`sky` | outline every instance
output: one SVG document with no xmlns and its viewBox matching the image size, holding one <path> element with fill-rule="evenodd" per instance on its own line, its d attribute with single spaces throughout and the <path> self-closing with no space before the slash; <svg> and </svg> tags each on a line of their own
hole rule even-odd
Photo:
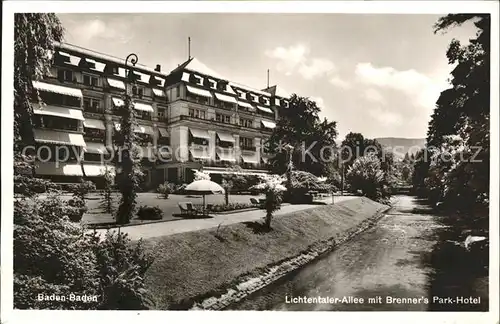
<svg viewBox="0 0 500 324">
<path fill-rule="evenodd" d="M 133 52 L 139 56 L 139 63 L 152 67 L 160 64 L 163 72 L 169 72 L 188 58 L 188 37 L 191 37 L 191 54 L 211 69 L 231 81 L 262 89 L 267 86 L 267 70 L 270 69 L 270 85 L 277 85 L 286 93 L 313 98 L 321 109 L 320 116 L 336 122 L 340 140 L 349 132 L 358 132 L 369 138 L 388 137 L 425 138 L 429 120 L 440 92 L 449 87 L 448 78 L 453 67 L 447 64 L 446 51 L 451 40 L 455 38 L 466 43 L 477 31 L 471 22 L 444 33 L 433 34 L 433 26 L 439 15 L 379 14 L 216 14 L 85 14 L 58 14 L 65 30 L 65 42 L 122 58 Z"/>
</svg>

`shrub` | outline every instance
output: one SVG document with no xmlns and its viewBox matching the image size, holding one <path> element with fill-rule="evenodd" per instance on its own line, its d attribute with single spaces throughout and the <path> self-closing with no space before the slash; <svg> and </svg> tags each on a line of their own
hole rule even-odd
<svg viewBox="0 0 500 324">
<path fill-rule="evenodd" d="M 37 194 L 55 191 L 61 188 L 59 186 L 49 181 L 44 179 L 36 178 L 30 175 L 14 175 L 14 193 L 23 195 L 24 196 L 33 196 Z"/>
<path fill-rule="evenodd" d="M 144 206 L 140 206 L 138 211 L 137 214 L 138 218 L 142 220 L 161 220 L 163 217 L 163 212 L 159 207 L 155 206 L 156 207 Z"/>
<path fill-rule="evenodd" d="M 164 199 L 168 199 L 170 193 L 171 194 L 174 190 L 174 185 L 167 182 L 163 183 L 165 184 L 160 184 L 157 189 L 157 192 L 162 195 Z"/>
<path fill-rule="evenodd" d="M 80 222 L 84 214 L 88 209 L 84 200 L 79 197 L 74 197 L 68 201 L 68 205 L 73 208 L 70 210 L 68 210 L 68 218 L 73 222 Z"/>
<path fill-rule="evenodd" d="M 78 197 L 82 199 L 83 200 L 85 200 L 85 195 L 86 195 L 96 190 L 96 188 L 95 184 L 91 181 L 86 181 L 82 179 L 81 178 L 80 183 L 72 185 L 70 188 L 70 192 L 72 193 L 74 197 Z"/>
<path fill-rule="evenodd" d="M 346 179 L 349 184 L 350 189 L 354 191 L 360 190 L 363 195 L 369 198 L 382 203 L 387 202 L 390 195 L 390 190 L 385 180 L 385 175 L 381 168 L 381 163 L 377 156 L 373 154 L 369 154 L 355 160 L 353 164 L 349 169 L 346 176 Z"/>
<path fill-rule="evenodd" d="M 179 185 L 174 185 L 173 192 L 171 193 L 176 194 L 184 194 L 185 192 L 185 187 L 188 185 L 186 184 L 177 184 Z"/>
<path fill-rule="evenodd" d="M 211 209 L 211 211 L 216 212 L 222 212 L 229 211 L 238 210 L 255 207 L 252 204 L 248 203 L 231 203 L 227 205 L 223 204 L 221 205 L 213 205 Z"/>
<path fill-rule="evenodd" d="M 45 199 L 22 200 L 14 202 L 14 307 L 18 309 L 146 309 L 153 306 L 147 292 L 144 289 L 144 276 L 152 261 L 151 257 L 145 253 L 141 242 L 133 245 L 125 234 L 108 233 L 102 238 L 95 232 L 91 234 L 84 234 L 85 229 L 80 225 L 69 222 L 68 217 L 73 206 L 53 194 Z M 47 295 L 67 295 L 71 293 L 77 295 L 98 296 L 97 300 L 86 303 L 70 301 L 68 297 L 63 301 L 52 301 L 38 300 L 37 295 L 42 294 Z"/>
</svg>

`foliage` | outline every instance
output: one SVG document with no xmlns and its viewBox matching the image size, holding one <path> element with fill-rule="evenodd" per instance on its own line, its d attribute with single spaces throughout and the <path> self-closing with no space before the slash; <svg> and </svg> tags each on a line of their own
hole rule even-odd
<svg viewBox="0 0 500 324">
<path fill-rule="evenodd" d="M 63 28 L 59 20 L 55 14 L 51 13 L 47 14 L 37 13 L 17 13 L 14 17 L 14 131 L 14 151 L 18 153 L 22 146 L 33 144 L 33 124 L 32 119 L 33 113 L 33 109 L 30 102 L 34 97 L 38 97 L 37 91 L 33 88 L 32 81 L 40 79 L 45 75 L 49 73 L 49 68 L 51 64 L 54 42 L 62 41 L 63 35 Z"/>
<path fill-rule="evenodd" d="M 91 181 L 86 181 L 81 178 L 80 177 L 80 182 L 76 184 L 73 185 L 69 188 L 74 197 L 80 198 L 81 200 L 85 201 L 85 196 L 90 193 L 96 190 L 96 188 L 95 184 Z"/>
<path fill-rule="evenodd" d="M 271 227 L 271 223 L 272 217 L 275 211 L 279 210 L 282 202 L 282 198 L 283 192 L 287 190 L 282 184 L 283 178 L 277 175 L 266 175 L 261 177 L 261 183 L 254 186 L 255 189 L 262 190 L 265 194 L 265 199 L 264 208 L 266 211 L 265 225 L 269 230 Z"/>
<path fill-rule="evenodd" d="M 238 210 L 250 208 L 254 207 L 252 204 L 248 203 L 231 203 L 221 205 L 223 204 L 214 205 L 211 207 L 211 211 L 214 212 L 222 212 Z"/>
<path fill-rule="evenodd" d="M 113 209 L 113 199 L 112 190 L 113 188 L 115 175 L 113 174 L 107 165 L 105 167 L 105 171 L 103 175 L 104 184 L 103 191 L 103 200 L 102 207 L 104 207 L 105 212 L 108 213 L 112 213 Z"/>
<path fill-rule="evenodd" d="M 195 181 L 202 180 L 211 180 L 210 174 L 207 173 L 203 171 L 195 170 L 194 171 L 194 179 Z"/>
<path fill-rule="evenodd" d="M 344 166 L 347 170 L 354 162 L 358 158 L 364 156 L 368 154 L 373 153 L 382 161 L 384 152 L 381 145 L 376 140 L 372 139 L 365 138 L 362 134 L 358 133 L 351 133 L 347 134 L 341 145 L 341 156 Z"/>
<path fill-rule="evenodd" d="M 490 33 L 491 26 L 490 15 L 482 14 L 450 14 L 439 19 L 435 26 L 435 32 L 444 31 L 451 27 L 458 26 L 467 21 L 473 20 L 478 30 L 475 38 L 465 45 L 454 39 L 451 43 L 446 54 L 449 63 L 455 65 L 450 78 L 451 87 L 441 93 L 430 121 L 427 137 L 427 146 L 416 162 L 413 183 L 420 194 L 427 196 L 435 203 L 441 202 L 448 206 L 463 210 L 469 210 L 489 203 L 490 136 L 489 132 L 490 106 Z M 423 155 L 427 155 L 428 159 L 423 161 Z"/>
<path fill-rule="evenodd" d="M 175 185 L 175 183 L 173 187 L 173 192 L 171 193 L 176 194 L 184 194 L 185 192 L 185 186 L 186 188 L 187 184 L 179 184 Z"/>
<path fill-rule="evenodd" d="M 164 184 L 160 184 L 157 189 L 157 192 L 162 195 L 164 199 L 168 199 L 169 195 L 174 191 L 176 185 L 166 182 Z"/>
<path fill-rule="evenodd" d="M 117 172 L 116 179 L 117 185 L 122 196 L 117 213 L 116 220 L 118 224 L 127 224 L 133 216 L 135 211 L 137 195 L 143 175 L 140 169 L 140 157 L 142 154 L 141 149 L 137 144 L 138 138 L 134 130 L 137 126 L 136 115 L 131 96 L 127 92 L 124 96 L 124 105 L 118 107 L 117 114 L 120 118 L 120 129 L 115 132 L 114 140 L 115 144 L 119 151 L 116 157 L 116 168 Z"/>
<path fill-rule="evenodd" d="M 14 193 L 22 195 L 22 196 L 31 197 L 37 194 L 56 191 L 60 190 L 60 186 L 57 185 L 50 181 L 33 177 L 32 175 L 16 174 L 14 177 Z"/>
<path fill-rule="evenodd" d="M 109 234 L 100 239 L 97 234 L 89 235 L 81 225 L 70 222 L 69 217 L 76 208 L 66 203 L 57 195 L 49 195 L 45 200 L 34 196 L 32 200 L 19 200 L 14 203 L 14 300 L 14 307 L 20 309 L 142 309 L 146 307 L 146 303 L 143 280 L 145 272 L 152 262 L 150 256 L 144 254 L 144 249 L 139 244 L 134 245 L 122 234 Z M 38 294 L 49 296 L 53 294 L 69 296 L 71 294 L 93 296 L 98 296 L 97 300 L 88 303 L 76 302 L 69 300 L 54 301 L 38 300 Z"/>
<path fill-rule="evenodd" d="M 140 206 L 137 213 L 138 218 L 142 220 L 161 220 L 163 217 L 163 212 L 159 207 L 155 206 L 151 207 L 152 206 Z"/>
<path fill-rule="evenodd" d="M 269 160 L 269 165 L 273 173 L 282 174 L 288 169 L 288 153 L 282 148 L 286 143 L 294 147 L 292 158 L 294 169 L 307 171 L 319 176 L 324 174 L 331 161 L 336 144 L 335 140 L 337 136 L 336 122 L 330 122 L 325 119 L 322 122 L 319 116 L 320 109 L 315 102 L 307 98 L 292 95 L 289 104 L 289 109 L 283 110 L 282 115 L 268 142 L 269 152 L 276 154 L 273 158 Z"/>
<path fill-rule="evenodd" d="M 380 161 L 374 153 L 370 153 L 355 160 L 351 167 L 347 170 L 346 179 L 350 186 L 351 190 L 357 191 L 358 189 L 365 196 L 373 200 L 380 202 L 386 201 L 389 196 L 389 191 L 385 179 L 383 169 L 382 171 Z"/>
</svg>

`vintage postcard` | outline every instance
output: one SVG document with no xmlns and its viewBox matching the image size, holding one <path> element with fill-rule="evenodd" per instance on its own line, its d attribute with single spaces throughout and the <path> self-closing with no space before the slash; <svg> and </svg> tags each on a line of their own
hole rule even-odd
<svg viewBox="0 0 500 324">
<path fill-rule="evenodd" d="M 3 16 L 2 127 L 2 198 L 1 319 L 2 323 L 90 321 L 226 322 L 252 321 L 347 321 L 490 323 L 498 322 L 498 2 L 443 2 L 217 2 L 5 2 Z"/>
</svg>

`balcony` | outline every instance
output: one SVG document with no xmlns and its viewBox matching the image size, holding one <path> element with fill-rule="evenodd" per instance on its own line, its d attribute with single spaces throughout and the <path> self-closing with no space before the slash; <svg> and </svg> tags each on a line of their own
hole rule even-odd
<svg viewBox="0 0 500 324">
<path fill-rule="evenodd" d="M 195 122 L 200 123 L 200 122 L 208 124 L 217 124 L 217 125 L 229 127 L 238 129 L 243 130 L 248 130 L 261 132 L 270 133 L 272 132 L 272 130 L 264 128 L 258 127 L 247 127 L 243 126 L 238 123 L 234 122 L 230 123 L 219 122 L 214 119 L 207 119 L 194 117 L 187 115 L 182 115 L 177 117 L 173 118 L 167 123 L 172 124 L 173 124 L 180 121 L 191 121 Z"/>
<path fill-rule="evenodd" d="M 249 151 L 256 152 L 256 146 L 244 146 L 240 144 L 240 150 L 245 151 Z"/>
</svg>

